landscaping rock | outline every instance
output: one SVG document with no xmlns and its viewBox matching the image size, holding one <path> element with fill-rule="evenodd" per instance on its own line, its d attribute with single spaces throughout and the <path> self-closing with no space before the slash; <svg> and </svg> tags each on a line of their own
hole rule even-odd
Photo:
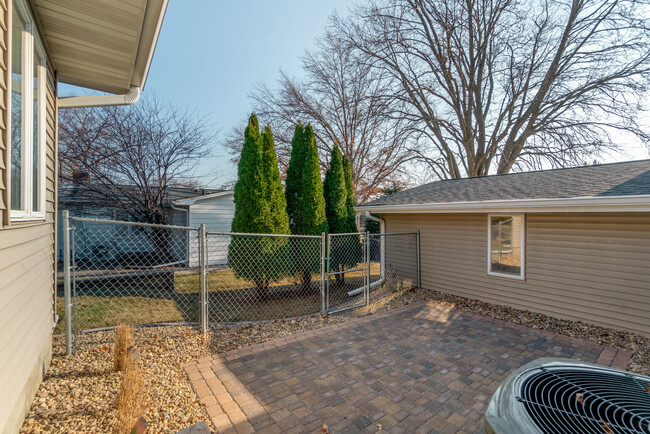
<svg viewBox="0 0 650 434">
<path fill-rule="evenodd" d="M 424 300 L 454 304 L 457 309 L 473 312 L 538 329 L 550 331 L 630 351 L 633 355 L 627 370 L 647 375 L 650 374 L 650 339 L 634 333 L 548 317 L 544 315 L 491 304 L 429 290 L 411 290 L 391 294 L 373 302 L 370 306 L 331 316 L 313 315 L 296 319 L 261 322 L 239 325 L 215 325 L 207 335 L 201 335 L 195 328 L 187 326 L 145 327 L 134 327 L 133 337 L 143 363 L 150 404 L 143 415 L 149 425 L 148 432 L 173 432 L 204 421 L 208 430 L 214 430 L 208 414 L 191 387 L 182 366 L 191 361 L 210 355 L 288 335 L 293 333 L 317 328 Z M 78 335 L 77 355 L 65 357 L 64 337 L 54 337 L 52 363 L 36 395 L 21 432 L 111 432 L 115 422 L 115 404 L 122 374 L 112 369 L 112 346 L 115 332 L 109 330 Z"/>
</svg>

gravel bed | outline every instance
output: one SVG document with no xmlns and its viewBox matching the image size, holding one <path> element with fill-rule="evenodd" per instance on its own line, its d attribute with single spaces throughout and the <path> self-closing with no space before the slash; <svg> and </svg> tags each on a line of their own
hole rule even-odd
<svg viewBox="0 0 650 434">
<path fill-rule="evenodd" d="M 546 330 L 602 344 L 624 349 L 633 353 L 628 369 L 636 373 L 650 374 L 650 339 L 634 333 L 590 325 L 580 322 L 556 319 L 544 315 L 513 309 L 433 291 L 418 289 L 390 295 L 374 302 L 369 306 L 329 317 L 314 315 L 297 319 L 262 322 L 240 325 L 219 325 L 212 328 L 210 333 L 203 337 L 191 326 L 134 327 L 134 338 L 143 360 L 146 374 L 148 407 L 144 415 L 149 425 L 149 432 L 173 432 L 203 420 L 213 429 L 204 407 L 198 400 L 182 368 L 183 364 L 201 357 L 307 330 L 313 329 L 424 300 L 455 304 L 458 309 L 477 313 L 538 329 Z M 112 371 L 112 348 L 114 333 L 109 330 L 80 335 L 77 354 L 66 358 L 63 337 L 54 337 L 52 363 L 38 391 L 21 432 L 111 432 L 115 419 L 115 405 L 121 374 Z"/>
</svg>

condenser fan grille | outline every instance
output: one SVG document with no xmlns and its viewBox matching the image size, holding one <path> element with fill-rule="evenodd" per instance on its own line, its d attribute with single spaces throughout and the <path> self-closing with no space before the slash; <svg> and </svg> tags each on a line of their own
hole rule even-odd
<svg viewBox="0 0 650 434">
<path fill-rule="evenodd" d="M 603 434 L 626 433 L 650 433 L 650 382 L 627 374 L 588 368 L 542 367 L 527 372 L 519 390 L 517 400 L 523 404 L 526 411 L 541 430 L 546 433 L 596 433 Z"/>
</svg>

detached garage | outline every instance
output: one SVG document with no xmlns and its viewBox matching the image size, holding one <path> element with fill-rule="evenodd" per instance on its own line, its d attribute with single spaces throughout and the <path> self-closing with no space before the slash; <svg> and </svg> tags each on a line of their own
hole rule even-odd
<svg viewBox="0 0 650 434">
<path fill-rule="evenodd" d="M 169 223 L 172 225 L 196 227 L 205 224 L 206 232 L 230 232 L 235 209 L 234 200 L 234 194 L 233 190 L 228 190 L 175 201 L 172 206 L 173 210 Z M 227 260 L 227 250 L 228 244 L 224 244 L 224 237 L 215 238 L 208 237 L 208 265 L 226 264 Z M 187 241 L 187 252 L 178 252 L 177 257 L 189 258 L 188 266 L 193 267 L 198 266 L 199 256 L 198 239 L 194 237 Z M 211 244 L 211 239 L 216 241 Z"/>
<path fill-rule="evenodd" d="M 386 233 L 420 231 L 421 287 L 566 319 L 579 320 L 609 327 L 622 328 L 650 335 L 650 160 L 482 177 L 438 181 L 384 197 L 357 207 L 357 212 L 372 212 L 380 215 Z M 387 249 L 386 262 L 394 261 L 394 253 Z"/>
</svg>

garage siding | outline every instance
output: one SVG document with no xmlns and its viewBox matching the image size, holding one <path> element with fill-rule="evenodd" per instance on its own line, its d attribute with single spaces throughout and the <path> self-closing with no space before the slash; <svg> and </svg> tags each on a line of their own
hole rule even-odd
<svg viewBox="0 0 650 434">
<path fill-rule="evenodd" d="M 387 232 L 421 231 L 421 278 L 423 287 L 488 302 L 542 313 L 556 317 L 584 321 L 609 327 L 623 328 L 650 335 L 650 213 L 604 214 L 589 213 L 581 214 L 526 214 L 525 253 L 526 265 L 525 281 L 510 278 L 487 275 L 487 214 L 384 214 Z M 391 261 L 391 250 L 387 250 L 387 261 Z"/>
</svg>

